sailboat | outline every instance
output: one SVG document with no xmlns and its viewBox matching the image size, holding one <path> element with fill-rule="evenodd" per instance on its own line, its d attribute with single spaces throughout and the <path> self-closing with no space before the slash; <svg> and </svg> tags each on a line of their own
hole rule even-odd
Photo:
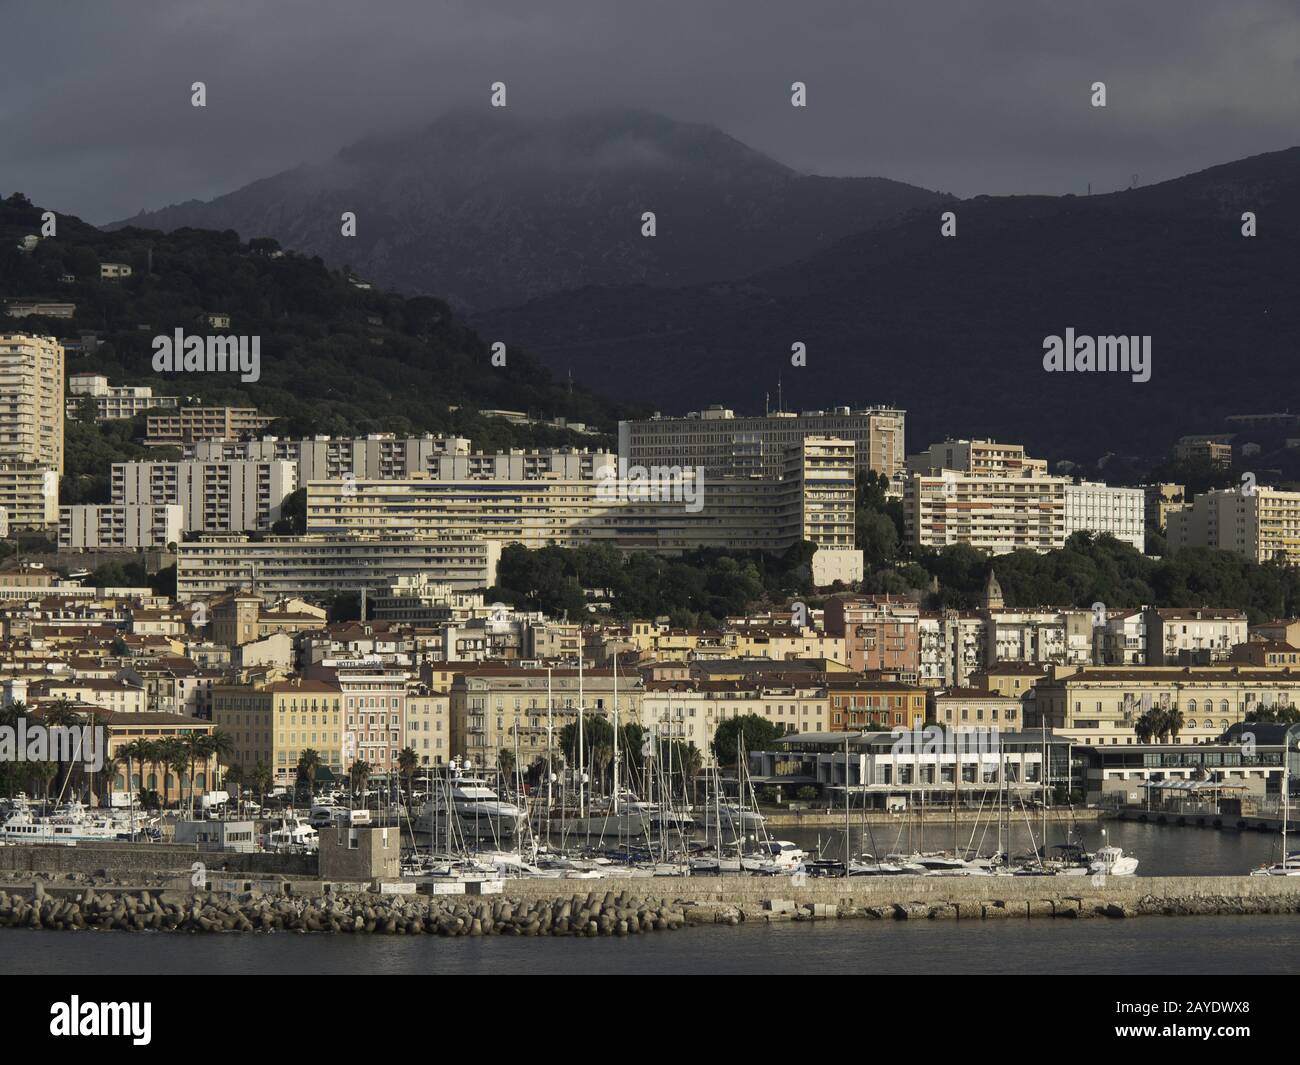
<svg viewBox="0 0 1300 1065">
<path fill-rule="evenodd" d="M 1254 871 L 1251 875 L 1284 876 L 1300 876 L 1300 852 L 1287 852 L 1289 804 L 1289 743 L 1284 741 L 1282 759 L 1281 805 L 1282 810 L 1281 827 L 1281 861 Z"/>
</svg>

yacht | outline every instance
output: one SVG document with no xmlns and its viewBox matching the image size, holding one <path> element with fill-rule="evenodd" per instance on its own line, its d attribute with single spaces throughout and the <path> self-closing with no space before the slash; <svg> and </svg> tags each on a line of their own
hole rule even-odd
<svg viewBox="0 0 1300 1065">
<path fill-rule="evenodd" d="M 1251 875 L 1284 876 L 1300 876 L 1300 851 L 1289 853 L 1283 861 L 1255 870 Z"/>
<path fill-rule="evenodd" d="M 1109 845 L 1102 847 L 1097 851 L 1088 867 L 1088 871 L 1093 875 L 1104 875 L 1123 876 L 1135 874 L 1139 863 L 1137 858 L 1123 853 L 1122 849 L 1116 846 Z M 1300 873 L 1300 865 L 1296 869 Z"/>
<path fill-rule="evenodd" d="M 758 842 L 751 852 L 741 859 L 741 866 L 744 871 L 763 874 L 794 873 L 803 865 L 808 856 L 806 852 L 790 841 L 776 840 Z"/>
<path fill-rule="evenodd" d="M 291 852 L 312 853 L 318 850 L 319 841 L 317 830 L 304 819 L 292 817 L 282 819 L 280 826 L 272 830 L 266 837 L 268 849 L 279 852 Z"/>
<path fill-rule="evenodd" d="M 415 831 L 440 835 L 445 833 L 449 812 L 455 815 L 459 832 L 466 836 L 478 839 L 501 839 L 513 837 L 518 831 L 525 815 L 519 806 L 501 799 L 484 779 L 456 775 L 444 788 L 436 790 L 433 798 L 425 803 L 415 821 Z"/>
<path fill-rule="evenodd" d="M 81 842 L 114 841 L 144 829 L 149 821 L 142 815 L 136 815 L 133 821 L 127 813 L 93 811 L 77 800 L 61 803 L 51 815 L 38 815 L 23 795 L 10 802 L 0 826 L 0 839 L 8 842 L 57 843 L 72 845 Z"/>
</svg>

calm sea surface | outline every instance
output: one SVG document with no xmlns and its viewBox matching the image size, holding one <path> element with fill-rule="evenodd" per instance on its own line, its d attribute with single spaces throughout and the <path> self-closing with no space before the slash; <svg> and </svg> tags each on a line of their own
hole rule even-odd
<svg viewBox="0 0 1300 1065">
<path fill-rule="evenodd" d="M 0 958 L 7 973 L 100 974 L 319 974 L 802 973 L 823 972 L 1045 974 L 1162 973 L 1276 974 L 1300 972 L 1300 916 L 1162 918 L 1115 921 L 898 922 L 854 921 L 696 928 L 622 939 L 458 938 L 280 934 L 264 935 L 188 935 L 0 930 Z M 1275 858 L 1279 840 L 1270 834 L 1108 822 L 1106 840 L 1139 857 L 1144 875 L 1241 874 Z M 951 826 L 932 826 L 923 841 L 874 826 L 870 833 L 852 825 L 853 853 L 952 847 Z M 843 831 L 778 829 L 775 835 L 836 857 L 843 854 Z M 1101 844 L 1102 825 L 1081 825 L 1077 837 L 1091 850 Z M 1013 852 L 1030 849 L 1028 828 L 1020 825 L 1013 840 Z M 596 883 L 581 883 L 572 890 L 593 890 Z M 995 832 L 981 850 L 994 850 Z M 657 882 L 655 888 L 670 892 L 670 882 Z M 971 829 L 965 828 L 960 842 L 966 847 Z M 1062 841 L 1054 831 L 1048 843 Z"/>
</svg>

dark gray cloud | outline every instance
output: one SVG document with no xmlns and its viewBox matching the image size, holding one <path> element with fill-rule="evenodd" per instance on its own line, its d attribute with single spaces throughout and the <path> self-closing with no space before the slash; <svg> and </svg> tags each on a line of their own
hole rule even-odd
<svg viewBox="0 0 1300 1065">
<path fill-rule="evenodd" d="M 0 71 L 0 193 L 21 189 L 42 204 L 101 222 L 190 198 L 206 199 L 374 134 L 425 124 L 450 108 L 487 105 L 490 82 L 506 81 L 512 109 L 549 113 L 630 105 L 712 125 L 806 173 L 887 176 L 962 195 L 1103 190 L 1161 180 L 1235 158 L 1294 145 L 1300 101 L 1300 16 L 1293 0 L 1178 0 L 869 2 L 734 0 L 623 0 L 463 0 L 275 0 L 52 4 L 21 1 L 0 6 L 7 49 Z M 789 107 L 789 86 L 794 79 L 808 83 L 808 109 Z M 1097 79 L 1107 82 L 1109 107 L 1092 109 L 1087 88 Z M 199 79 L 208 87 L 208 108 L 190 107 L 190 84 Z"/>
</svg>

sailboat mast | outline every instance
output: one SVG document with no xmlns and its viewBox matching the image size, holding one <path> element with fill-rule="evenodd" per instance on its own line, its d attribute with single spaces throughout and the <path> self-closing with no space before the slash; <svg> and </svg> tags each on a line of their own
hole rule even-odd
<svg viewBox="0 0 1300 1065">
<path fill-rule="evenodd" d="M 618 813 L 617 802 L 619 791 L 619 748 L 618 744 L 619 720 L 618 689 L 618 653 L 616 648 L 613 663 L 613 763 L 611 811 L 616 818 Z"/>
<path fill-rule="evenodd" d="M 578 728 L 578 778 L 577 783 L 579 791 L 579 812 L 580 818 L 586 818 L 586 804 L 584 782 L 584 724 L 583 719 L 585 711 L 583 673 L 585 656 L 580 635 L 579 658 Z"/>
<path fill-rule="evenodd" d="M 547 667 L 547 760 L 546 764 L 547 780 L 547 834 L 549 846 L 550 828 L 550 822 L 553 806 L 553 707 L 552 676 L 551 667 Z"/>
</svg>

